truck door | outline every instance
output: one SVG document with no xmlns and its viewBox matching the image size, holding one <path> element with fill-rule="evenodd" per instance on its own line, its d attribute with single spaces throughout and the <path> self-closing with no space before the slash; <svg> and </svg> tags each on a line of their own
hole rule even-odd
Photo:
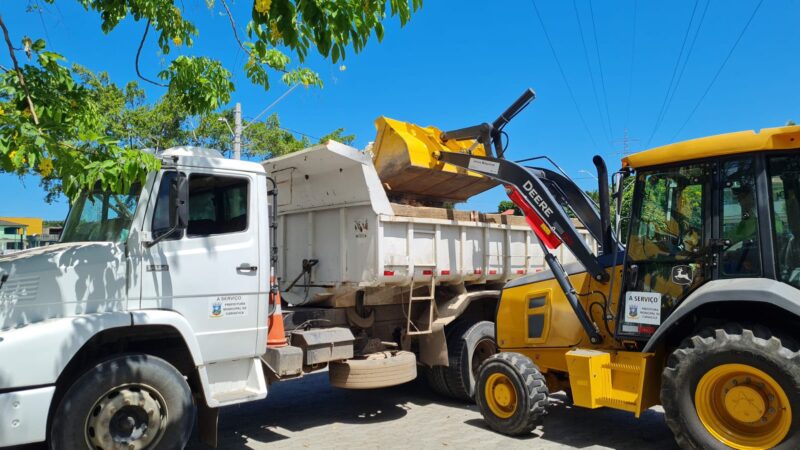
<svg viewBox="0 0 800 450">
<path fill-rule="evenodd" d="M 257 338 L 259 295 L 259 278 L 266 276 L 259 266 L 258 193 L 255 176 L 239 173 L 229 173 L 219 170 L 212 172 L 193 169 L 187 173 L 189 186 L 189 222 L 185 232 L 173 235 L 149 248 L 143 248 L 141 309 L 165 309 L 177 311 L 188 320 L 197 336 L 204 360 L 208 362 L 225 359 L 253 356 Z M 169 225 L 168 212 L 169 185 L 177 172 L 165 171 L 156 183 L 156 195 L 151 196 L 145 223 L 154 238 L 168 231 Z"/>
</svg>

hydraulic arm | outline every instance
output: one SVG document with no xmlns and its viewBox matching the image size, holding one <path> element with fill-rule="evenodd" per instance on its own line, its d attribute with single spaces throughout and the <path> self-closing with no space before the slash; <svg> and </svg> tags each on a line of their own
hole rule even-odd
<svg viewBox="0 0 800 450">
<path fill-rule="evenodd" d="M 548 249 L 555 249 L 562 243 L 566 245 L 589 273 L 598 281 L 605 282 L 610 279 L 605 267 L 580 236 L 571 218 L 565 209 L 564 204 L 584 223 L 589 231 L 603 245 L 603 252 L 610 252 L 614 243 L 607 226 L 607 222 L 581 190 L 566 176 L 547 169 L 526 166 L 504 159 L 501 141 L 502 127 L 532 101 L 535 95 L 530 89 L 492 124 L 485 123 L 480 125 L 443 133 L 441 139 L 467 140 L 474 139 L 488 149 L 493 146 L 498 157 L 445 151 L 434 152 L 434 159 L 475 172 L 503 184 L 511 200 L 521 209 L 540 242 L 546 261 L 585 331 L 593 343 L 599 343 L 602 339 L 598 329 L 581 305 L 575 289 L 570 283 L 568 275 L 557 259 Z"/>
</svg>

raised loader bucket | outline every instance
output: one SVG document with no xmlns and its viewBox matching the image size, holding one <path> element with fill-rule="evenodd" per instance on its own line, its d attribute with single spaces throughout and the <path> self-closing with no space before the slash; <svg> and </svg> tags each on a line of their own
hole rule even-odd
<svg viewBox="0 0 800 450">
<path fill-rule="evenodd" d="M 485 191 L 499 184 L 477 173 L 438 161 L 433 155 L 437 152 L 446 151 L 464 153 L 473 145 L 474 141 L 441 140 L 442 131 L 432 126 L 424 127 L 383 117 L 376 119 L 377 137 L 372 149 L 374 165 L 390 197 L 394 199 L 400 198 L 426 200 L 440 203 L 445 201 L 458 202 L 465 201 L 470 197 Z M 479 156 L 487 156 L 483 145 L 479 144 L 472 149 L 472 154 Z"/>
</svg>

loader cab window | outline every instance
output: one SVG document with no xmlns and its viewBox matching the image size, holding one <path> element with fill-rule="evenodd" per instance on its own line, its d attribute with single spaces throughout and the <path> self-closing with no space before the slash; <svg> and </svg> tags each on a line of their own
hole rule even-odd
<svg viewBox="0 0 800 450">
<path fill-rule="evenodd" d="M 720 234 L 722 238 L 731 242 L 721 250 L 720 261 L 720 277 L 727 278 L 731 277 L 760 276 L 761 272 L 755 180 L 754 160 L 750 158 L 741 160 L 727 161 L 720 164 L 721 176 L 721 189 L 722 215 L 720 219 L 722 229 Z"/>
<path fill-rule="evenodd" d="M 771 208 L 775 246 L 775 256 L 778 280 L 800 288 L 800 156 L 781 156 L 770 158 L 768 163 L 771 197 Z"/>
<path fill-rule="evenodd" d="M 703 204 L 706 179 L 705 168 L 695 165 L 657 171 L 642 172 L 637 176 L 638 190 L 641 196 L 632 215 L 632 224 L 628 251 L 633 260 L 655 260 L 676 261 L 694 259 L 700 250 L 703 233 Z"/>
<path fill-rule="evenodd" d="M 249 182 L 246 178 L 201 174 L 195 174 L 189 175 L 189 221 L 186 234 L 189 238 L 209 236 L 243 231 L 247 229 L 248 219 L 248 192 Z M 172 180 L 175 176 L 175 172 L 168 172 L 163 175 L 156 204 L 152 228 L 155 237 L 169 229 L 169 212 L 167 208 L 169 197 L 169 187 Z M 180 234 L 171 239 L 181 239 Z"/>
</svg>

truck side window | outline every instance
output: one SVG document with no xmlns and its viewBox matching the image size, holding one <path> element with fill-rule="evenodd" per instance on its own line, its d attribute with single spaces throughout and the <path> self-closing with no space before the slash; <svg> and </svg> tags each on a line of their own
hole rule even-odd
<svg viewBox="0 0 800 450">
<path fill-rule="evenodd" d="M 176 172 L 170 171 L 162 174 L 156 201 L 151 228 L 154 239 L 165 233 L 170 229 L 169 218 L 169 193 L 170 185 L 176 177 Z M 166 239 L 180 239 L 182 236 L 176 233 Z"/>
<path fill-rule="evenodd" d="M 755 173 L 752 159 L 725 161 L 721 164 L 722 186 L 721 199 L 722 203 L 721 236 L 731 242 L 728 247 L 722 251 L 720 275 L 724 277 L 749 276 L 760 276 L 761 272 L 755 180 Z"/>
<path fill-rule="evenodd" d="M 771 213 L 773 217 L 773 230 L 775 241 L 775 257 L 778 276 L 779 280 L 800 288 L 800 158 L 795 156 L 770 157 L 768 166 L 772 206 Z"/>
<path fill-rule="evenodd" d="M 248 224 L 248 193 L 249 181 L 244 178 L 203 174 L 192 174 L 189 178 L 189 222 L 187 232 L 188 237 L 196 237 L 245 231 Z"/>
</svg>

